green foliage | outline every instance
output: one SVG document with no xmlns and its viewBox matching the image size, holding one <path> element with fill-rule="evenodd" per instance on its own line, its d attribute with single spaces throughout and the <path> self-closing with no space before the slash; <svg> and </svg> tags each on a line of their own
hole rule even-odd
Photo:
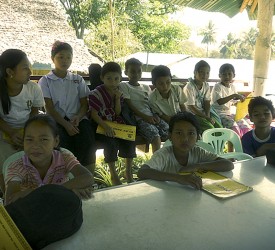
<svg viewBox="0 0 275 250">
<path fill-rule="evenodd" d="M 216 41 L 216 29 L 214 23 L 210 20 L 206 27 L 199 32 L 200 33 L 198 34 L 203 36 L 202 42 L 203 44 L 207 44 L 207 56 L 208 58 L 208 54 L 209 46 L 210 44 L 214 44 Z"/>
<path fill-rule="evenodd" d="M 95 178 L 95 182 L 98 184 L 99 188 L 109 187 L 112 186 L 111 177 L 108 166 L 104 161 L 103 157 L 102 157 L 97 160 L 96 164 L 95 175 L 94 173 Z M 137 156 L 133 161 L 133 168 L 132 166 L 133 177 L 136 181 L 138 179 L 137 174 L 139 167 L 144 164 L 144 162 L 150 159 L 150 155 L 148 154 L 144 154 L 144 156 Z M 124 177 L 125 173 L 125 168 L 124 159 L 120 158 L 119 158 L 117 162 L 117 166 L 116 170 L 121 181 L 125 183 L 126 181 Z"/>
</svg>

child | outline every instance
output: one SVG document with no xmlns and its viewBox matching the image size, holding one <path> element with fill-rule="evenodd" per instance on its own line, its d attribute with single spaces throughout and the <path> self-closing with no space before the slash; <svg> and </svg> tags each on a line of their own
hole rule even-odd
<svg viewBox="0 0 275 250">
<path fill-rule="evenodd" d="M 266 155 L 267 151 L 275 148 L 275 127 L 271 127 L 270 125 L 275 116 L 274 106 L 271 101 L 259 96 L 250 100 L 248 107 L 249 116 L 251 121 L 254 122 L 254 129 L 250 131 L 243 135 L 242 139 L 243 151 L 248 154 L 254 157 Z"/>
<path fill-rule="evenodd" d="M 89 77 L 90 85 L 88 86 L 90 89 L 91 90 L 95 89 L 98 86 L 104 83 L 102 81 L 100 78 L 101 72 L 101 67 L 102 69 L 101 65 L 100 65 L 96 63 L 92 63 L 89 67 L 88 69 L 89 71 Z"/>
<path fill-rule="evenodd" d="M 206 61 L 202 60 L 195 65 L 194 74 L 194 79 L 190 78 L 188 83 L 184 88 L 184 92 L 186 96 L 187 100 L 186 104 L 190 112 L 196 115 L 198 121 L 200 125 L 201 133 L 205 130 L 211 128 L 218 127 L 222 127 L 221 122 L 219 116 L 215 113 L 213 108 L 211 113 L 210 104 L 210 100 L 211 98 L 210 93 L 210 89 L 209 85 L 207 81 L 209 77 L 210 67 Z"/>
<path fill-rule="evenodd" d="M 68 151 L 60 151 L 56 149 L 59 144 L 58 128 L 53 118 L 47 115 L 35 115 L 26 122 L 24 129 L 23 142 L 25 155 L 20 159 L 15 161 L 9 165 L 5 179 L 6 188 L 5 203 L 8 204 L 18 199 L 27 195 L 35 189 L 43 185 L 50 184 L 59 184 L 64 186 L 69 189 L 73 190 L 76 194 L 82 198 L 86 199 L 91 197 L 93 178 L 90 172 L 80 165 L 79 161 Z M 69 181 L 68 175 L 70 173 L 75 177 Z"/>
<path fill-rule="evenodd" d="M 29 60 L 23 51 L 16 49 L 9 49 L 4 51 L 0 57 L 0 149 L 0 193 L 4 191 L 5 187 L 2 172 L 2 167 L 5 160 L 14 153 L 22 149 L 23 143 L 23 127 L 28 118 L 38 113 L 40 108 L 44 107 L 44 101 L 42 92 L 39 86 L 35 83 L 29 81 L 31 73 Z"/>
<path fill-rule="evenodd" d="M 135 142 L 114 138 L 115 135 L 113 130 L 105 121 L 112 121 L 123 124 L 124 122 L 121 116 L 121 108 L 123 101 L 122 94 L 119 89 L 119 84 L 121 80 L 121 73 L 122 75 L 121 67 L 116 62 L 108 62 L 102 67 L 101 78 L 104 84 L 97 87 L 90 93 L 89 100 L 89 104 L 91 113 L 91 117 L 94 122 L 104 128 L 105 132 L 105 135 L 96 135 L 97 139 L 101 141 L 104 145 L 104 152 L 105 160 L 108 164 L 110 169 L 111 178 L 113 185 L 120 185 L 121 183 L 115 167 L 115 163 L 117 160 L 117 154 L 119 150 L 119 156 L 126 159 L 126 176 L 127 182 L 133 182 L 132 171 L 132 166 L 133 158 L 136 157 L 135 148 Z"/>
<path fill-rule="evenodd" d="M 193 174 L 181 175 L 178 173 L 183 172 L 189 173 L 202 170 L 221 171 L 227 171 L 231 170 L 235 167 L 231 161 L 218 157 L 217 155 L 207 151 L 195 145 L 199 135 L 199 126 L 195 117 L 192 113 L 186 112 L 181 112 L 172 117 L 169 124 L 169 137 L 172 143 L 171 146 L 164 147 L 157 151 L 138 171 L 138 177 L 142 179 L 151 179 L 163 181 L 173 181 L 185 185 L 190 185 L 195 188 L 200 189 L 202 188 L 202 182 L 200 178 Z"/>
<path fill-rule="evenodd" d="M 185 103 L 186 101 L 181 87 L 177 85 L 171 85 L 171 81 L 172 77 L 170 70 L 167 66 L 160 65 L 153 68 L 151 73 L 152 77 L 152 83 L 155 88 L 149 97 L 149 101 L 153 111 L 158 114 L 160 118 L 164 120 L 168 124 L 172 116 L 181 111 L 186 111 Z"/>
<path fill-rule="evenodd" d="M 127 60 L 125 64 L 125 73 L 129 79 L 128 83 L 124 82 L 120 84 L 121 89 L 126 102 L 131 110 L 134 112 L 136 118 L 137 124 L 138 133 L 142 135 L 148 142 L 152 144 L 152 151 L 154 152 L 159 149 L 161 144 L 161 140 L 166 140 L 168 135 L 168 124 L 153 113 L 149 105 L 149 97 L 151 90 L 148 85 L 143 85 L 138 82 L 141 78 L 142 70 L 142 64 L 138 59 L 132 58 Z"/>
<path fill-rule="evenodd" d="M 51 57 L 55 67 L 52 71 L 40 79 L 39 82 L 43 92 L 45 100 L 47 113 L 51 115 L 58 124 L 60 131 L 60 146 L 69 150 L 76 156 L 80 163 L 93 173 L 95 166 L 95 152 L 96 152 L 94 135 L 92 129 L 90 121 L 87 117 L 89 88 L 87 86 L 83 78 L 79 75 L 69 72 L 68 69 L 72 63 L 73 53 L 72 47 L 67 43 L 56 41 L 53 45 L 51 53 Z"/>
<path fill-rule="evenodd" d="M 235 70 L 233 65 L 226 63 L 221 66 L 219 70 L 219 75 L 221 82 L 216 84 L 212 90 L 211 97 L 212 105 L 220 116 L 223 126 L 233 130 L 241 137 L 251 129 L 249 125 L 244 119 L 234 122 L 235 114 L 231 114 L 230 109 L 232 105 L 236 103 L 237 100 L 244 101 L 245 97 L 241 95 L 236 92 L 235 87 L 232 83 L 233 79 L 235 76 Z"/>
</svg>

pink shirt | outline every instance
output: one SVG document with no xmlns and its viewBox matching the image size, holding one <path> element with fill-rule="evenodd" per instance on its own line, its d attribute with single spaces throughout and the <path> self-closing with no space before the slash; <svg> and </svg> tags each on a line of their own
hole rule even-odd
<svg viewBox="0 0 275 250">
<path fill-rule="evenodd" d="M 52 163 L 47 172 L 43 180 L 42 180 L 38 171 L 31 163 L 29 159 L 26 155 L 10 164 L 7 170 L 5 181 L 6 185 L 7 185 L 9 181 L 21 181 L 21 189 L 30 188 L 35 188 L 47 184 L 62 184 L 69 180 L 68 173 L 77 165 L 79 165 L 79 161 L 77 160 L 75 156 L 67 152 L 61 152 L 54 149 Z"/>
</svg>

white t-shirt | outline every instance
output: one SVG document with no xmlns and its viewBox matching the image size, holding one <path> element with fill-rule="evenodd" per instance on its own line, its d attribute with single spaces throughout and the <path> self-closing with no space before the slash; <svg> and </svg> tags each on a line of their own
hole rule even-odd
<svg viewBox="0 0 275 250">
<path fill-rule="evenodd" d="M 130 99 L 133 105 L 141 112 L 149 116 L 152 116 L 153 114 L 149 105 L 149 96 L 151 92 L 151 88 L 147 85 L 140 84 L 139 86 L 134 86 L 126 82 L 122 82 L 121 84 L 120 82 L 120 88 L 123 94 L 123 98 L 126 99 Z"/>
<path fill-rule="evenodd" d="M 232 105 L 232 104 L 236 101 L 232 100 L 222 105 L 218 105 L 217 100 L 228 96 L 237 93 L 234 85 L 232 84 L 231 83 L 229 87 L 227 87 L 220 83 L 218 83 L 214 85 L 214 86 L 211 93 L 211 103 L 213 107 L 214 107 L 218 114 L 222 114 L 227 115 L 231 114 L 230 109 Z"/>
<path fill-rule="evenodd" d="M 204 101 L 210 101 L 211 99 L 210 87 L 208 83 L 207 82 L 203 82 L 202 88 L 199 90 L 193 82 L 188 82 L 186 86 L 184 88 L 184 93 L 187 99 L 187 100 L 186 104 L 188 109 L 188 105 L 195 105 L 198 110 L 203 111 L 204 111 L 203 106 Z"/>
<path fill-rule="evenodd" d="M 158 90 L 156 89 L 153 90 L 149 97 L 149 102 L 151 107 L 154 112 L 160 115 L 164 114 L 168 116 L 172 116 L 181 111 L 180 105 L 185 105 L 183 104 L 187 101 L 184 95 L 183 90 L 180 86 L 176 85 L 171 85 L 171 89 L 169 97 L 167 99 L 162 97 Z"/>
<path fill-rule="evenodd" d="M 41 89 L 38 84 L 30 81 L 26 84 L 24 84 L 22 89 L 20 93 L 16 96 L 10 97 L 11 104 L 11 108 L 8 115 L 4 115 L 1 102 L 0 103 L 0 117 L 12 127 L 15 128 L 23 128 L 25 123 L 29 118 L 29 116 L 31 112 L 31 108 L 33 107 L 37 108 L 44 107 L 44 100 L 43 95 Z"/>
<path fill-rule="evenodd" d="M 183 167 L 176 159 L 173 150 L 173 146 L 171 145 L 172 146 L 163 147 L 155 152 L 152 156 L 151 159 L 144 163 L 147 165 L 151 168 L 164 172 L 171 173 L 178 173 L 179 169 Z M 199 146 L 195 146 L 190 150 L 189 154 L 187 166 L 203 162 L 210 162 L 216 160 L 218 157 L 218 155 L 205 150 Z"/>
<path fill-rule="evenodd" d="M 72 73 L 68 71 L 66 78 L 60 78 L 51 71 L 51 72 L 41 78 L 38 83 L 40 85 L 43 92 L 44 98 L 50 98 L 52 101 L 55 109 L 62 117 L 66 117 L 71 118 L 79 111 L 80 105 L 80 99 L 84 97 L 88 97 L 90 91 L 82 76 Z"/>
</svg>

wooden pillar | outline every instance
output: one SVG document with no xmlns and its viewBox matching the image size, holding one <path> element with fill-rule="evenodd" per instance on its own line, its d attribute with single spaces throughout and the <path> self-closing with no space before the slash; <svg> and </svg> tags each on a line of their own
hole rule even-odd
<svg viewBox="0 0 275 250">
<path fill-rule="evenodd" d="M 272 20 L 274 12 L 274 8 L 275 0 L 258 0 L 258 13 L 257 24 L 259 32 L 256 42 L 255 50 L 254 63 L 254 71 L 253 94 L 255 96 L 265 96 L 265 87 L 267 80 L 269 64 L 271 52 L 271 46 L 272 24 Z"/>
</svg>

